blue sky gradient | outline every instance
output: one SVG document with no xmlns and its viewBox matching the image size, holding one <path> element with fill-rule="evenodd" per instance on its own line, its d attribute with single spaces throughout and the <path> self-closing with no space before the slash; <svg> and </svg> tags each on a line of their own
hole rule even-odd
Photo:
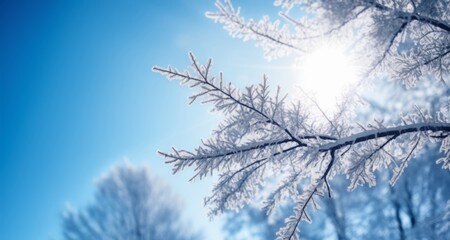
<svg viewBox="0 0 450 240">
<path fill-rule="evenodd" d="M 170 166 L 163 165 L 163 159 L 155 154 L 158 149 L 167 150 L 172 146 L 191 149 L 208 135 L 221 116 L 210 113 L 208 107 L 197 104 L 187 107 L 187 98 L 191 91 L 150 71 L 153 65 L 166 66 L 170 64 L 182 69 L 189 64 L 187 56 L 188 51 L 193 51 L 201 61 L 214 56 L 216 70 L 224 70 L 237 85 L 245 84 L 248 79 L 261 77 L 262 72 L 260 68 L 245 67 L 268 64 L 262 59 L 262 52 L 250 43 L 244 43 L 228 36 L 221 26 L 204 17 L 204 11 L 214 10 L 214 1 L 162 0 L 100 1 L 0 1 L 0 8 L 0 62 L 0 148 L 1 152 L 0 185 L 0 238 L 19 240 L 60 238 L 60 216 L 66 202 L 70 202 L 76 207 L 83 207 L 92 197 L 94 179 L 109 166 L 125 158 L 135 161 L 148 163 L 157 175 L 165 179 L 185 200 L 189 218 L 199 217 L 198 227 L 206 222 L 205 210 L 202 206 L 202 197 L 209 192 L 211 184 L 208 180 L 201 183 L 187 183 L 191 172 L 172 177 Z M 271 3 L 255 5 L 256 1 L 244 1 L 248 15 L 259 17 Z M 211 235 L 221 227 L 217 226 L 207 233 Z"/>
</svg>

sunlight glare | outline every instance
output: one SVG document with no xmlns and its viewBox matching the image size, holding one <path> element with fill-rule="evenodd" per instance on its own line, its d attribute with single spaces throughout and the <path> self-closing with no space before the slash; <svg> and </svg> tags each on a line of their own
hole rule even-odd
<svg viewBox="0 0 450 240">
<path fill-rule="evenodd" d="M 359 76 L 359 71 L 355 59 L 352 58 L 350 54 L 346 52 L 344 47 L 328 44 L 317 49 L 307 56 L 296 66 L 298 77 L 295 79 L 299 81 L 295 84 L 299 87 L 318 103 L 318 104 L 325 112 L 330 113 L 336 109 L 336 105 L 349 90 L 356 86 Z"/>
</svg>

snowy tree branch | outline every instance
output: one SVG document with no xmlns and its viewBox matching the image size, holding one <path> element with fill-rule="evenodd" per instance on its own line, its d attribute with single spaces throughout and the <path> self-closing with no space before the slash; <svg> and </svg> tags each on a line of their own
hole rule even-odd
<svg viewBox="0 0 450 240">
<path fill-rule="evenodd" d="M 423 16 L 417 13 L 410 13 L 393 9 L 387 6 L 377 2 L 376 0 L 366 0 L 367 4 L 379 10 L 392 13 L 400 19 L 403 20 L 407 21 L 414 20 L 424 23 L 429 24 L 433 26 L 441 29 L 445 31 L 450 33 L 450 24 L 429 17 Z"/>
<path fill-rule="evenodd" d="M 174 173 L 191 166 L 195 173 L 191 180 L 219 172 L 220 176 L 211 196 L 204 201 L 211 209 L 211 216 L 221 213 L 226 209 L 238 209 L 256 197 L 263 197 L 266 211 L 271 214 L 287 197 L 295 203 L 293 215 L 286 219 L 286 226 L 278 231 L 278 239 L 297 239 L 299 222 L 312 220 L 307 212 L 309 204 L 316 208 L 315 197 L 331 196 L 332 189 L 329 182 L 337 175 L 346 175 L 350 180 L 349 191 L 362 184 L 375 185 L 376 181 L 374 172 L 382 168 L 393 168 L 392 185 L 397 181 L 411 160 L 429 143 L 440 144 L 440 150 L 444 156 L 435 161 L 445 169 L 450 169 L 450 129 L 448 101 L 431 112 L 417 107 L 388 124 L 376 120 L 372 123 L 360 124 L 350 117 L 350 107 L 344 106 L 331 118 L 315 103 L 314 110 L 322 113 L 321 122 L 311 117 L 311 109 L 304 108 L 301 102 L 296 105 L 288 105 L 279 88 L 272 95 L 266 75 L 261 83 L 241 90 L 224 81 L 222 72 L 214 77 L 211 71 L 212 60 L 201 65 L 190 52 L 191 68 L 181 72 L 173 68 L 153 67 L 153 71 L 164 75 L 169 79 L 176 79 L 185 85 L 198 91 L 189 97 L 190 103 L 199 100 L 213 105 L 213 111 L 225 112 L 225 118 L 212 135 L 193 151 L 174 149 L 170 152 L 158 151 L 173 168 Z M 216 1 L 217 13 L 207 12 L 207 17 L 223 24 L 232 36 L 248 40 L 255 40 L 268 58 L 284 56 L 294 52 L 301 56 L 319 36 L 333 37 L 340 34 L 346 35 L 350 32 L 356 35 L 353 45 L 364 44 L 357 49 L 361 55 L 370 57 L 367 67 L 371 71 L 381 64 L 389 77 L 400 80 L 412 87 L 424 75 L 432 75 L 443 82 L 450 69 L 450 24 L 448 0 L 425 1 L 329 0 L 308 1 L 304 0 L 277 0 L 275 4 L 286 9 L 280 15 L 294 26 L 290 28 L 277 20 L 271 22 L 267 15 L 257 22 L 251 19 L 246 21 L 240 14 L 240 8 L 235 9 L 229 0 Z M 304 16 L 299 21 L 287 14 L 296 5 L 301 6 Z M 269 189 L 270 193 L 263 193 L 261 189 Z"/>
<path fill-rule="evenodd" d="M 238 89 L 224 83 L 222 73 L 217 80 L 210 73 L 211 60 L 205 65 L 199 65 L 194 56 L 190 53 L 193 69 L 182 73 L 175 69 L 154 67 L 153 70 L 172 78 L 177 78 L 184 84 L 198 89 L 202 92 L 193 95 L 195 99 L 202 97 L 204 103 L 214 103 L 214 109 L 226 112 L 230 117 L 211 138 L 193 152 L 174 149 L 172 153 L 158 152 L 174 165 L 174 174 L 185 167 L 195 166 L 195 174 L 192 179 L 220 170 L 225 171 L 213 191 L 213 195 L 205 200 L 205 204 L 212 206 L 211 215 L 220 214 L 224 209 L 240 207 L 258 193 L 260 184 L 272 174 L 266 170 L 269 166 L 287 174 L 286 180 L 279 183 L 276 191 L 267 200 L 266 210 L 271 211 L 283 197 L 279 194 L 290 188 L 296 188 L 301 186 L 300 180 L 306 177 L 310 177 L 310 182 L 298 196 L 293 190 L 288 190 L 296 201 L 295 215 L 288 219 L 286 228 L 280 230 L 281 239 L 295 239 L 298 224 L 302 220 L 311 221 L 305 210 L 315 196 L 332 195 L 328 180 L 336 173 L 351 174 L 351 189 L 364 182 L 373 183 L 373 176 L 367 171 L 367 167 L 373 169 L 375 165 L 384 162 L 382 153 L 401 161 L 401 164 L 394 169 L 396 180 L 415 152 L 419 149 L 420 136 L 405 156 L 392 152 L 393 147 L 387 147 L 395 141 L 400 145 L 409 141 L 410 137 L 401 137 L 408 135 L 414 137 L 422 134 L 438 141 L 448 139 L 434 138 L 435 134 L 446 136 L 450 133 L 450 123 L 437 120 L 431 120 L 418 108 L 417 118 L 405 118 L 403 124 L 387 127 L 378 121 L 377 126 L 369 125 L 370 129 L 362 127 L 363 131 L 342 136 L 337 130 L 338 126 L 333 126 L 331 134 L 309 134 L 314 133 L 327 132 L 322 127 L 309 124 L 308 113 L 304 111 L 301 119 L 287 113 L 296 111 L 285 106 L 283 98 L 278 98 L 279 91 L 274 99 L 268 94 L 267 79 L 257 88 L 249 87 L 245 93 L 241 94 Z M 357 158 L 361 159 L 340 170 L 333 170 L 336 163 Z M 297 169 L 305 169 L 301 175 Z M 336 124 L 329 118 L 329 124 Z M 292 123 L 303 122 L 300 126 Z M 442 148 L 444 152 L 448 153 L 447 148 Z M 352 153 L 344 156 L 351 149 Z M 378 139 L 386 139 L 381 143 Z M 336 156 L 337 151 L 342 153 Z"/>
</svg>

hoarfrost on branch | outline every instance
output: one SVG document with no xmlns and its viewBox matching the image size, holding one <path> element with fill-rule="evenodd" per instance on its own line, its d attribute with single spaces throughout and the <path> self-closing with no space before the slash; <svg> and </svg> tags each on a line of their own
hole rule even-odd
<svg viewBox="0 0 450 240">
<path fill-rule="evenodd" d="M 440 144 L 444 156 L 436 161 L 445 169 L 450 169 L 450 125 L 447 99 L 441 108 L 426 109 L 418 107 L 395 120 L 387 121 L 376 120 L 363 124 L 356 122 L 351 102 L 353 98 L 349 97 L 332 116 L 323 115 L 324 121 L 318 121 L 312 116 L 310 107 L 302 102 L 291 103 L 278 87 L 274 94 L 269 91 L 268 80 L 265 75 L 260 84 L 240 90 L 225 80 L 222 73 L 215 76 L 211 73 L 212 60 L 202 64 L 190 53 L 191 68 L 181 71 L 171 67 L 166 68 L 154 67 L 153 70 L 164 75 L 168 78 L 180 80 L 182 84 L 197 90 L 190 98 L 191 103 L 197 100 L 213 105 L 213 110 L 225 113 L 226 117 L 209 138 L 193 151 L 175 149 L 171 152 L 159 152 L 173 167 L 175 173 L 189 166 L 196 170 L 192 179 L 202 178 L 209 174 L 219 174 L 219 179 L 211 196 L 205 199 L 205 204 L 211 207 L 211 215 L 219 214 L 228 209 L 238 209 L 256 197 L 264 197 L 264 209 L 270 214 L 289 197 L 295 204 L 292 215 L 286 219 L 286 226 L 278 231 L 278 239 L 297 239 L 301 220 L 312 221 L 307 211 L 309 207 L 317 208 L 316 197 L 333 197 L 329 183 L 335 175 L 346 175 L 350 182 L 349 191 L 363 184 L 374 186 L 376 181 L 374 172 L 382 168 L 392 169 L 391 185 L 395 184 L 411 160 L 429 143 Z M 349 36 L 356 51 L 367 59 L 366 78 L 376 78 L 383 74 L 393 79 L 398 79 L 409 87 L 414 87 L 419 80 L 425 79 L 445 82 L 450 68 L 450 2 L 446 0 L 423 1 L 417 0 L 384 1 L 380 0 L 316 0 L 277 0 L 274 4 L 281 7 L 280 20 L 271 21 L 267 15 L 259 21 L 244 19 L 230 1 L 216 1 L 217 12 L 207 12 L 207 17 L 221 23 L 232 36 L 254 41 L 263 48 L 265 57 L 269 59 L 294 54 L 301 56 L 320 38 L 340 39 Z M 295 15 L 294 10 L 301 10 Z"/>
</svg>

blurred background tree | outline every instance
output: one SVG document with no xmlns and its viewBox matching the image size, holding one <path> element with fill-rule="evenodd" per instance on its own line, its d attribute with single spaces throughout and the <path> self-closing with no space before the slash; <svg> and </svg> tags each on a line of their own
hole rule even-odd
<svg viewBox="0 0 450 240">
<path fill-rule="evenodd" d="M 125 162 L 112 167 L 99 178 L 96 184 L 95 200 L 83 210 L 77 210 L 69 206 L 63 215 L 62 223 L 64 238 L 68 240 L 139 240 L 170 239 L 177 240 L 202 239 L 200 234 L 189 231 L 188 225 L 182 222 L 181 205 L 180 200 L 172 194 L 169 187 L 159 179 L 150 174 L 148 167 L 144 166 L 136 166 L 129 162 Z"/>
</svg>

